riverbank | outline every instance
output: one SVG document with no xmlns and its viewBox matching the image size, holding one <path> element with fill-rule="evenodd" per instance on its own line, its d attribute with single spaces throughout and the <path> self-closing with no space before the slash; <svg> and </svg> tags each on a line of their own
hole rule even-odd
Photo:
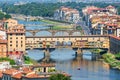
<svg viewBox="0 0 120 80">
<path fill-rule="evenodd" d="M 25 64 L 29 64 L 34 65 L 38 63 L 38 62 L 30 58 L 29 56 L 25 55 L 24 58 L 24 62 Z"/>
<path fill-rule="evenodd" d="M 50 24 L 54 26 L 50 27 L 55 30 L 68 29 L 74 29 L 75 25 L 73 24 L 60 22 L 46 19 L 41 19 L 43 20 L 39 20 L 48 24 Z"/>
<path fill-rule="evenodd" d="M 108 54 L 104 54 L 103 57 L 104 61 L 108 63 L 110 66 L 112 68 L 120 70 L 120 61 L 116 59 L 115 55 L 110 53 L 106 53 Z"/>
</svg>

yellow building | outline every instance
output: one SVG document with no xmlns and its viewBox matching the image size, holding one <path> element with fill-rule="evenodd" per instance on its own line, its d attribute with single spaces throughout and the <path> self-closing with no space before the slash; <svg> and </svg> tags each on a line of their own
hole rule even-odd
<svg viewBox="0 0 120 80">
<path fill-rule="evenodd" d="M 12 18 L 8 19 L 4 21 L 4 25 L 5 29 L 8 29 L 9 27 L 16 26 L 18 23 L 18 21 L 14 19 L 10 19 Z"/>
<path fill-rule="evenodd" d="M 6 57 L 7 55 L 7 40 L 0 39 L 0 57 Z"/>
<path fill-rule="evenodd" d="M 20 54 L 25 52 L 25 30 L 24 25 L 17 24 L 17 25 L 9 27 L 7 30 L 7 34 L 8 44 L 8 52 L 9 56 L 11 54 Z"/>
</svg>

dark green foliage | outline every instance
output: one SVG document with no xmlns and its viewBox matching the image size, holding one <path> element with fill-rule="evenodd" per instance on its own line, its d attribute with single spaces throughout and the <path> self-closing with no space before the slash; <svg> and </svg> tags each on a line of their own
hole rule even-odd
<svg viewBox="0 0 120 80">
<path fill-rule="evenodd" d="M 27 15 L 38 16 L 49 17 L 47 16 L 52 17 L 54 15 L 54 11 L 62 6 L 64 6 L 74 8 L 80 11 L 81 16 L 82 15 L 82 11 L 81 13 L 82 8 L 88 6 L 88 5 L 92 6 L 93 5 L 99 7 L 105 7 L 109 5 L 113 5 L 114 6 L 118 9 L 118 13 L 120 13 L 120 5 L 115 3 L 112 4 L 108 3 L 110 4 L 104 3 L 74 3 L 76 2 L 69 3 L 71 2 L 63 3 L 38 3 L 32 2 L 34 3 L 29 3 L 24 5 L 20 5 L 16 6 L 11 4 L 12 5 L 5 4 L 7 5 L 1 6 L 3 8 L 3 12 L 4 11 L 8 13 L 14 13 Z"/>
<path fill-rule="evenodd" d="M 115 55 L 114 55 L 110 53 L 106 53 L 108 54 L 104 54 L 103 57 L 105 61 L 105 62 L 109 63 L 111 67 L 117 68 L 120 69 L 120 61 L 119 61 L 115 59 Z"/>
<path fill-rule="evenodd" d="M 9 19 L 7 18 L 11 18 L 11 16 L 7 14 L 5 14 L 2 12 L 0 12 L 0 20 L 4 18 Z"/>
<path fill-rule="evenodd" d="M 26 64 L 36 64 L 37 62 L 36 61 L 31 59 L 30 57 L 25 55 L 24 58 L 25 65 Z"/>
<path fill-rule="evenodd" d="M 7 14 L 3 17 L 5 17 L 7 19 L 11 18 L 11 16 Z"/>
<path fill-rule="evenodd" d="M 55 74 L 51 76 L 50 76 L 49 80 L 71 80 L 70 77 L 66 76 L 65 76 L 62 74 Z"/>
<path fill-rule="evenodd" d="M 116 54 L 115 55 L 116 58 L 120 58 L 120 53 L 118 53 Z"/>
<path fill-rule="evenodd" d="M 0 58 L 0 62 L 5 61 L 9 61 L 11 65 L 15 65 L 15 61 L 12 59 L 5 57 L 7 58 Z"/>
</svg>

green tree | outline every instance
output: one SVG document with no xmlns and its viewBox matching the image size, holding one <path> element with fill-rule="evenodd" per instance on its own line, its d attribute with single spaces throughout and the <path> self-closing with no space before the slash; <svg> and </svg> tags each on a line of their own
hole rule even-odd
<svg viewBox="0 0 120 80">
<path fill-rule="evenodd" d="M 4 17 L 4 15 L 1 11 L 0 13 L 0 19 L 3 19 Z"/>
<path fill-rule="evenodd" d="M 11 18 L 11 16 L 7 14 L 3 17 L 5 17 L 7 19 Z"/>
<path fill-rule="evenodd" d="M 50 76 L 49 80 L 71 80 L 71 78 L 62 74 L 54 74 Z"/>
</svg>

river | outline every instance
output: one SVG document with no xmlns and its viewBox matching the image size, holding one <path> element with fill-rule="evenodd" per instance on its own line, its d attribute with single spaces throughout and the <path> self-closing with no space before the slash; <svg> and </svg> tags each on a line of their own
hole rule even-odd
<svg viewBox="0 0 120 80">
<path fill-rule="evenodd" d="M 87 54 L 91 54 L 92 53 L 88 50 L 84 50 L 83 53 L 84 55 L 81 57 L 75 57 L 74 54 L 75 56 L 75 51 L 71 49 L 63 48 L 59 49 L 57 49 L 51 52 L 50 54 L 51 56 L 50 58 L 54 63 L 55 61 L 56 67 L 57 70 L 66 72 L 70 74 L 72 79 L 73 80 L 120 80 L 120 71 L 118 70 L 113 69 L 109 68 L 109 66 L 101 61 L 94 60 L 92 56 L 91 56 Z M 28 50 L 28 54 L 32 59 L 39 60 L 43 58 L 43 51 L 41 50 Z M 36 22 L 32 21 L 28 22 L 24 21 L 19 21 L 19 23 L 26 24 L 45 24 L 42 22 Z M 50 28 L 45 26 L 43 27 L 37 27 L 33 26 L 33 27 L 26 26 L 26 29 L 31 30 L 37 29 Z M 43 32 L 39 33 L 40 35 L 44 34 L 44 36 L 47 35 L 51 34 L 49 33 L 41 33 Z M 28 36 L 31 34 L 27 33 L 25 34 Z M 77 69 L 80 68 L 80 70 Z"/>
</svg>

